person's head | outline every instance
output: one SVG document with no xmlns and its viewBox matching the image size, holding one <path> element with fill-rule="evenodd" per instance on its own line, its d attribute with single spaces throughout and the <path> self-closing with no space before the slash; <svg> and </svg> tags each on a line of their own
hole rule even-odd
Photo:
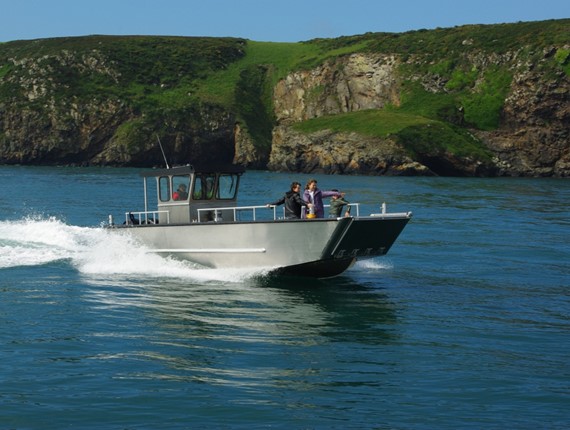
<svg viewBox="0 0 570 430">
<path fill-rule="evenodd" d="M 292 182 L 291 185 L 291 191 L 295 192 L 299 192 L 300 190 L 301 184 L 298 182 Z"/>
<path fill-rule="evenodd" d="M 185 192 L 186 190 L 186 185 L 184 184 L 180 184 L 178 188 L 179 191 Z"/>
<path fill-rule="evenodd" d="M 311 179 L 307 182 L 306 189 L 307 189 L 311 191 L 315 190 L 317 187 L 317 180 L 315 179 Z"/>
<path fill-rule="evenodd" d="M 339 195 L 332 195 L 331 197 L 332 199 L 336 199 L 339 198 Z M 333 189 L 330 191 L 337 192 L 339 191 L 337 189 Z"/>
</svg>

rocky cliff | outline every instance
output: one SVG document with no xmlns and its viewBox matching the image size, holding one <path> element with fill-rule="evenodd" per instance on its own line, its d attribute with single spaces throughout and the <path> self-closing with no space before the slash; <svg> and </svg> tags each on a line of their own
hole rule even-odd
<svg viewBox="0 0 570 430">
<path fill-rule="evenodd" d="M 570 81 L 563 71 L 548 77 L 535 70 L 529 65 L 515 75 L 503 108 L 501 125 L 497 130 L 477 133 L 494 154 L 497 165 L 502 173 L 506 175 L 529 176 L 555 176 L 566 177 L 570 176 Z M 545 59 L 553 53 L 546 50 L 544 54 Z"/>
<path fill-rule="evenodd" d="M 290 171 L 385 175 L 530 176 L 570 177 L 570 39 L 570 19 L 551 22 L 497 26 L 478 26 L 397 34 L 373 34 L 330 40 L 318 40 L 296 44 L 263 44 L 239 39 L 128 37 L 100 37 L 52 39 L 0 43 L 0 163 L 147 166 L 163 164 L 158 139 L 163 143 L 170 165 L 197 161 L 233 161 L 254 168 Z"/>
<path fill-rule="evenodd" d="M 493 58 L 478 56 L 469 59 L 472 69 L 482 71 L 478 74 L 483 77 L 485 69 L 501 67 L 511 72 L 513 77 L 507 89 L 500 115 L 500 125 L 493 131 L 478 130 L 472 127 L 471 131 L 492 154 L 491 160 L 469 157 L 460 157 L 450 152 L 417 154 L 413 159 L 396 136 L 385 138 L 355 135 L 349 133 L 320 131 L 313 133 L 298 133 L 291 124 L 322 116 L 401 105 L 403 80 L 420 82 L 425 91 L 435 94 L 448 94 L 447 81 L 439 75 L 431 73 L 403 76 L 400 72 L 405 60 L 393 55 L 371 54 L 353 54 L 330 61 L 314 69 L 292 73 L 276 85 L 274 93 L 276 114 L 279 124 L 275 129 L 269 167 L 277 170 L 320 171 L 329 173 L 404 174 L 446 174 L 468 176 L 506 175 L 513 176 L 570 176 L 570 80 L 562 69 L 549 77 L 533 63 L 517 64 L 518 52 L 509 52 L 502 56 Z M 543 53 L 543 62 L 553 55 L 552 48 Z M 416 62 L 419 58 L 411 58 L 407 62 Z"/>
<path fill-rule="evenodd" d="M 398 58 L 392 55 L 375 55 L 353 54 L 328 61 L 314 69 L 295 72 L 278 82 L 274 90 L 274 100 L 275 112 L 278 123 L 273 133 L 272 149 L 268 167 L 273 170 L 354 174 L 430 174 L 429 169 L 407 156 L 405 150 L 392 139 L 366 136 L 356 133 L 323 130 L 308 134 L 297 131 L 291 126 L 297 122 L 324 116 L 370 109 L 381 109 L 388 105 L 400 105 L 399 83 L 397 72 Z"/>
<path fill-rule="evenodd" d="M 0 163 L 79 165 L 146 166 L 164 164 L 158 140 L 162 142 L 170 164 L 185 164 L 190 160 L 231 162 L 234 156 L 233 135 L 236 119 L 235 114 L 223 106 L 201 100 L 186 93 L 181 101 L 168 92 L 180 90 L 184 80 L 198 73 L 195 65 L 207 61 L 207 68 L 221 68 L 242 55 L 243 41 L 236 39 L 215 41 L 186 39 L 131 37 L 119 38 L 92 37 L 22 41 L 0 45 L 0 58 L 3 62 L 0 72 Z M 172 57 L 186 48 L 192 50 L 187 56 L 190 66 L 175 63 L 181 59 Z M 212 53 L 223 56 L 222 64 L 217 64 L 209 57 Z M 169 54 L 164 52 L 175 43 L 178 49 Z M 146 58 L 149 52 L 154 56 L 150 61 Z M 207 54 L 196 54 L 202 48 Z"/>
</svg>

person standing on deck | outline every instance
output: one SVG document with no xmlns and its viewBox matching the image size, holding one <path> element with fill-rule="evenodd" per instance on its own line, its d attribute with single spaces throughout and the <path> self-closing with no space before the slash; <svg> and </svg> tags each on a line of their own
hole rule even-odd
<svg viewBox="0 0 570 430">
<path fill-rule="evenodd" d="M 282 198 L 272 203 L 266 204 L 267 207 L 280 205 L 285 203 L 285 218 L 290 219 L 300 219 L 302 207 L 312 207 L 313 205 L 304 201 L 300 195 L 301 184 L 298 182 L 292 182 L 290 189 Z"/>
<path fill-rule="evenodd" d="M 335 196 L 342 197 L 341 193 L 337 191 L 323 191 L 318 188 L 316 179 L 310 179 L 307 183 L 306 188 L 303 195 L 303 200 L 313 204 L 313 208 L 314 212 L 316 218 L 324 218 L 324 209 L 323 198 Z"/>
<path fill-rule="evenodd" d="M 350 216 L 351 209 L 350 202 L 344 199 L 345 193 L 341 193 L 340 197 L 336 196 L 332 196 L 331 199 L 329 211 L 329 218 L 336 218 L 340 217 L 344 206 L 347 206 L 344 214 L 344 218 Z M 330 191 L 339 191 L 334 189 Z"/>
</svg>

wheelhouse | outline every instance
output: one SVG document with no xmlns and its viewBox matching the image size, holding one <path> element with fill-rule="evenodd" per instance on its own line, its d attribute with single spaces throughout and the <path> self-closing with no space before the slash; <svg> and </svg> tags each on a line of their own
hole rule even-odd
<svg viewBox="0 0 570 430">
<path fill-rule="evenodd" d="M 223 221 L 235 221 L 235 212 L 230 209 L 236 206 L 240 178 L 245 170 L 242 166 L 228 165 L 223 166 L 207 165 L 201 166 L 188 165 L 164 169 L 157 169 L 141 172 L 144 182 L 144 195 L 145 205 L 144 218 L 141 222 L 148 223 L 171 224 L 183 224 L 195 222 Z M 149 210 L 149 202 L 156 202 L 157 211 Z"/>
</svg>

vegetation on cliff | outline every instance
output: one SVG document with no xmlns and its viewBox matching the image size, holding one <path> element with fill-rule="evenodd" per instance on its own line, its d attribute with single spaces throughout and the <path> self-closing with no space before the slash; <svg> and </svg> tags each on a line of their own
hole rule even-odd
<svg viewBox="0 0 570 430">
<path fill-rule="evenodd" d="M 312 41 L 324 50 L 332 51 L 352 48 L 354 52 L 387 52 L 401 55 L 402 61 L 400 68 L 402 95 L 399 106 L 392 106 L 381 113 L 360 112 L 324 120 L 316 119 L 297 126 L 299 130 L 314 131 L 320 126 L 341 131 L 357 131 L 366 134 L 385 136 L 393 133 L 414 156 L 419 152 L 436 154 L 447 152 L 488 162 L 492 154 L 468 129 L 493 131 L 500 126 L 503 107 L 515 71 L 537 66 L 545 76 L 553 76 L 560 70 L 570 77 L 570 20 L 549 21 L 494 25 L 474 25 L 443 29 L 413 31 L 401 34 L 385 33 L 370 33 L 364 35 Z M 553 46 L 566 47 L 553 50 Z"/>
<path fill-rule="evenodd" d="M 447 153 L 488 163 L 494 156 L 477 131 L 491 132 L 505 125 L 504 109 L 515 75 L 524 70 L 537 70 L 550 83 L 570 77 L 570 20 L 549 21 L 494 25 L 473 25 L 444 29 L 411 31 L 406 33 L 375 33 L 332 39 L 319 39 L 298 43 L 257 42 L 234 38 L 204 38 L 137 36 L 96 36 L 8 42 L 0 45 L 0 162 L 43 163 L 70 162 L 127 165 L 150 165 L 161 159 L 154 137 L 159 133 L 173 160 L 181 161 L 217 149 L 224 152 L 221 158 L 232 158 L 235 147 L 223 148 L 224 139 L 232 145 L 233 124 L 238 123 L 247 134 L 261 159 L 267 162 L 272 143 L 272 134 L 279 121 L 275 111 L 275 85 L 293 73 L 334 63 L 337 59 L 352 54 L 390 54 L 397 58 L 398 100 L 379 109 L 344 112 L 298 122 L 295 129 L 309 134 L 325 129 L 394 139 L 405 148 L 411 158 L 419 159 Z M 318 99 L 323 88 L 319 87 L 306 96 Z"/>
</svg>

